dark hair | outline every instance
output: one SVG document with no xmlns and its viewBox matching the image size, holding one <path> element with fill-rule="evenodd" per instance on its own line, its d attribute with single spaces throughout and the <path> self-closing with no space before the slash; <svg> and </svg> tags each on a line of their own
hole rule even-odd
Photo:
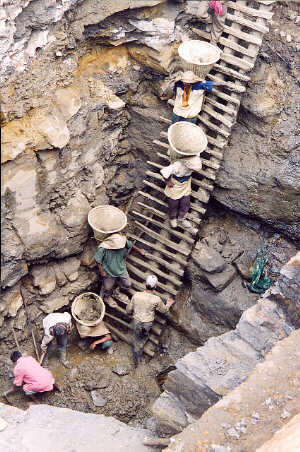
<svg viewBox="0 0 300 452">
<path fill-rule="evenodd" d="M 65 325 L 59 324 L 58 324 L 54 326 L 53 330 L 54 336 L 61 336 L 65 334 L 66 333 L 66 329 L 67 329 Z"/>
<path fill-rule="evenodd" d="M 10 356 L 10 358 L 12 362 L 16 362 L 22 355 L 21 352 L 17 351 L 13 351 Z"/>
<path fill-rule="evenodd" d="M 153 287 L 146 284 L 146 289 L 151 291 L 155 289 L 155 286 Z"/>
</svg>

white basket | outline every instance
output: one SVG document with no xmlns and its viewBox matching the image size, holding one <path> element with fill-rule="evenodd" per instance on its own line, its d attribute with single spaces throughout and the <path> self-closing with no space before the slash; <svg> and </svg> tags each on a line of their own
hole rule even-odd
<svg viewBox="0 0 300 452">
<path fill-rule="evenodd" d="M 81 294 L 75 298 L 72 304 L 71 311 L 72 315 L 75 320 L 75 321 L 84 326 L 90 327 L 98 325 L 102 320 L 105 314 L 105 305 L 101 297 L 98 295 L 91 292 L 87 292 Z M 88 321 L 80 319 L 80 313 L 86 309 L 87 307 L 87 301 L 84 297 L 88 295 L 92 297 L 96 300 L 99 305 L 101 309 L 101 313 L 99 318 L 96 320 L 92 321 Z"/>
<path fill-rule="evenodd" d="M 183 70 L 186 71 L 190 70 L 201 79 L 205 79 L 206 76 L 210 71 L 214 65 L 220 58 L 222 52 L 219 48 L 211 44 L 204 41 L 194 40 L 188 40 L 179 45 L 178 52 L 179 56 L 183 65 Z"/>
<path fill-rule="evenodd" d="M 116 232 L 120 232 L 123 228 L 124 229 L 127 223 L 127 218 L 124 212 L 116 207 L 109 205 L 105 205 L 101 206 L 98 206 L 89 211 L 88 218 L 88 223 L 92 228 L 94 232 L 94 236 L 96 240 L 101 241 L 105 239 L 109 235 Z"/>
<path fill-rule="evenodd" d="M 173 124 L 168 128 L 168 139 L 170 147 L 170 157 L 172 161 L 193 156 L 198 155 L 206 149 L 208 143 L 207 138 L 205 134 L 201 128 L 195 124 L 188 122 L 184 121 L 180 121 Z"/>
</svg>

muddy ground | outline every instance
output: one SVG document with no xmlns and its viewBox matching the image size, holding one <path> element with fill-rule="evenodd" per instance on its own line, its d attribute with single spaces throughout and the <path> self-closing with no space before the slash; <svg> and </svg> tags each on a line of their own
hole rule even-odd
<svg viewBox="0 0 300 452">
<path fill-rule="evenodd" d="M 169 326 L 169 334 L 172 338 L 172 346 L 168 353 L 160 352 L 151 360 L 145 355 L 138 369 L 134 368 L 130 346 L 120 341 L 114 341 L 112 348 L 114 353 L 110 354 L 98 348 L 94 351 L 90 351 L 86 342 L 87 349 L 83 350 L 78 346 L 79 338 L 76 332 L 72 333 L 68 347 L 68 357 L 73 369 L 66 369 L 59 362 L 56 355 L 49 359 L 49 369 L 53 374 L 62 392 L 55 391 L 43 394 L 39 396 L 41 403 L 61 407 L 65 407 L 85 412 L 103 414 L 107 416 L 112 416 L 131 425 L 145 425 L 147 418 L 151 417 L 150 405 L 160 395 L 161 389 L 159 383 L 161 379 L 157 379 L 158 374 L 173 365 L 179 357 L 196 348 L 188 340 Z M 8 355 L 2 358 L 0 370 L 0 388 L 1 394 L 10 388 L 12 382 L 9 373 L 13 368 Z M 20 391 L 8 397 L 12 405 L 23 409 L 27 409 L 27 400 L 23 393 Z M 21 344 L 21 351 L 35 357 L 33 343 L 29 340 Z M 105 406 L 95 406 L 92 395 L 99 400 L 95 402 Z M 5 401 L 1 395 L 1 402 Z"/>
</svg>

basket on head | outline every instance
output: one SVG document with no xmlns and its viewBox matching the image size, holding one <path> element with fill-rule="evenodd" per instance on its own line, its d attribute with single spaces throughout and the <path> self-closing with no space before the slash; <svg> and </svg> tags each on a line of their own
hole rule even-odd
<svg viewBox="0 0 300 452">
<path fill-rule="evenodd" d="M 206 76 L 210 71 L 214 65 L 220 58 L 222 52 L 219 48 L 211 44 L 204 41 L 194 40 L 187 40 L 180 44 L 178 49 L 178 53 L 182 63 L 184 71 L 193 71 L 199 78 L 204 80 Z"/>
<path fill-rule="evenodd" d="M 94 293 L 90 292 L 86 292 L 81 294 L 75 298 L 72 304 L 71 311 L 72 315 L 76 322 L 82 325 L 90 327 L 98 325 L 102 320 L 105 314 L 105 305 L 101 297 Z M 87 320 L 83 319 L 84 313 L 88 308 L 91 303 L 96 303 L 100 312 L 99 318 L 95 320 Z"/>
<path fill-rule="evenodd" d="M 180 121 L 171 125 L 168 129 L 168 137 L 171 161 L 198 155 L 206 149 L 208 143 L 207 138 L 205 134 L 201 128 L 195 124 L 188 122 L 184 121 Z"/>
<path fill-rule="evenodd" d="M 109 235 L 116 232 L 120 232 L 123 228 L 124 229 L 127 223 L 127 218 L 124 212 L 116 207 L 109 205 L 101 205 L 103 206 L 98 206 L 90 210 L 88 214 L 88 223 L 92 228 L 94 232 L 94 236 L 96 240 L 101 241 L 105 239 Z"/>
</svg>

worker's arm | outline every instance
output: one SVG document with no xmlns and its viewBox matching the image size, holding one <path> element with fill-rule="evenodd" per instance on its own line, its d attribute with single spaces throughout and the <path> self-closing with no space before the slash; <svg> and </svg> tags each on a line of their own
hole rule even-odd
<svg viewBox="0 0 300 452">
<path fill-rule="evenodd" d="M 110 334 L 109 333 L 107 334 L 102 338 L 97 340 L 92 343 L 91 342 L 90 349 L 93 350 L 94 350 L 97 345 L 103 343 L 107 341 L 112 340 L 112 338 Z"/>
<path fill-rule="evenodd" d="M 175 300 L 171 298 L 170 297 L 167 301 L 167 302 L 165 305 L 161 299 L 156 308 L 159 312 L 164 313 L 168 312 L 170 308 L 175 302 Z"/>
<path fill-rule="evenodd" d="M 126 309 L 126 313 L 128 314 L 132 314 L 133 312 L 133 303 L 134 295 L 129 302 L 127 304 Z"/>
<path fill-rule="evenodd" d="M 48 346 L 51 341 L 53 340 L 54 336 L 51 334 L 50 329 L 46 329 L 44 332 L 44 334 L 41 345 L 41 350 L 44 352 L 46 352 Z"/>
<path fill-rule="evenodd" d="M 136 246 L 137 245 L 133 245 L 132 248 L 133 249 L 143 256 L 146 254 L 145 250 Z"/>
<path fill-rule="evenodd" d="M 94 256 L 94 258 L 96 262 L 100 273 L 102 277 L 107 277 L 107 273 L 105 271 L 102 266 L 103 263 L 104 253 L 105 250 L 104 249 L 100 247 L 101 248 L 98 248 Z"/>
</svg>

